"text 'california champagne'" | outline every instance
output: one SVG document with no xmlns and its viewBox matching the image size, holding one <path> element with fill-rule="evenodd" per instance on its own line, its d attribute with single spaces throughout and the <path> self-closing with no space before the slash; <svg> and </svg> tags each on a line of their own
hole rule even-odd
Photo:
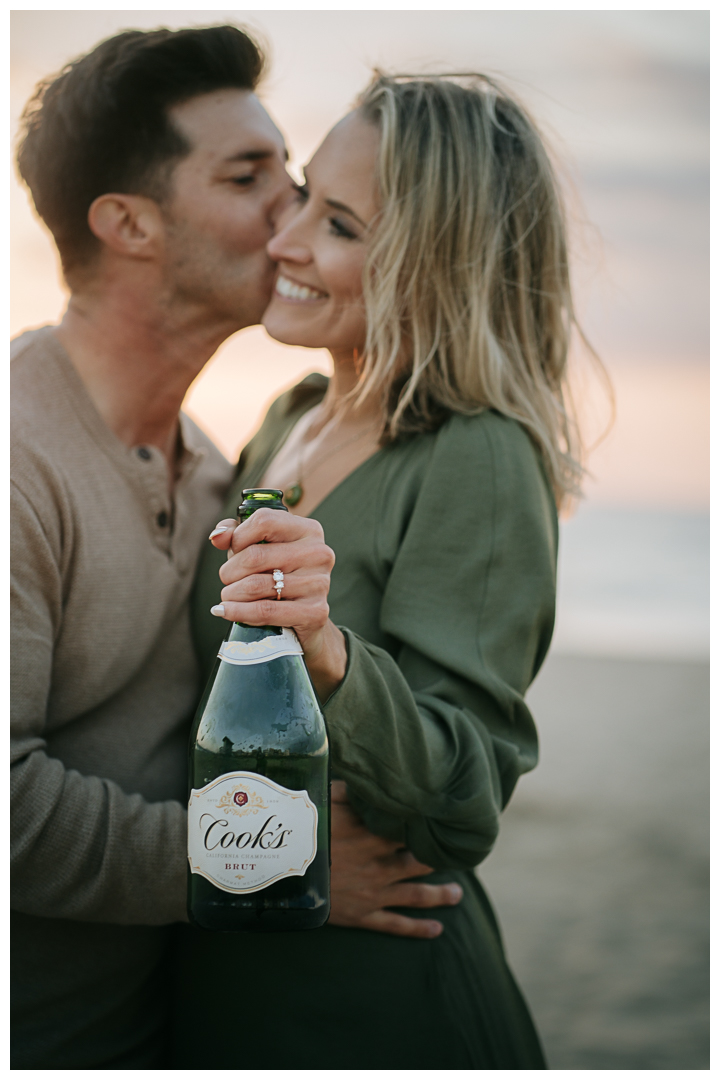
<svg viewBox="0 0 720 1080">
<path fill-rule="evenodd" d="M 190 742 L 190 791 L 188 809 L 188 911 L 191 922 L 201 928 L 219 931 L 291 931 L 321 927 L 329 917 L 329 750 L 325 725 L 295 632 L 273 626 L 251 627 L 236 622 L 223 644 L 194 722 Z M 272 489 L 247 489 L 237 515 L 244 520 L 262 506 L 283 510 L 282 492 Z"/>
</svg>

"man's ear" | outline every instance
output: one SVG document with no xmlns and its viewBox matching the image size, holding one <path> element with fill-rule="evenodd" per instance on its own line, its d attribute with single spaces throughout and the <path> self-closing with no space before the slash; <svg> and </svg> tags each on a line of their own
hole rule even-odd
<svg viewBox="0 0 720 1080">
<path fill-rule="evenodd" d="M 162 246 L 164 230 L 162 216 L 158 204 L 146 196 L 112 193 L 99 196 L 91 205 L 88 212 L 88 223 L 91 230 L 107 247 L 124 256 L 150 260 L 158 255 Z"/>
</svg>

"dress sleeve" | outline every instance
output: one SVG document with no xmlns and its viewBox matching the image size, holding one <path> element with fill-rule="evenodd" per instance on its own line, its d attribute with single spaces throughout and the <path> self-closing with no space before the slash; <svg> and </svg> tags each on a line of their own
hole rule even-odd
<svg viewBox="0 0 720 1080">
<path fill-rule="evenodd" d="M 499 816 L 521 774 L 533 768 L 537 760 L 537 740 L 533 720 L 522 698 L 548 650 L 553 625 L 558 521 L 547 480 L 528 437 L 517 424 L 490 412 L 478 417 L 455 417 L 438 433 L 432 458 L 398 544 L 382 601 L 380 626 L 393 646 L 385 651 L 344 628 L 350 657 L 344 681 L 324 705 L 331 741 L 334 774 L 347 781 L 350 800 L 372 831 L 404 842 L 419 860 L 437 869 L 474 867 L 490 852 L 498 831 Z"/>
<path fill-rule="evenodd" d="M 11 905 L 17 910 L 31 915 L 110 923 L 158 925 L 185 920 L 186 829 L 184 808 L 176 801 L 149 803 L 138 794 L 127 795 L 115 782 L 69 769 L 46 753 L 46 717 L 52 677 L 53 647 L 62 621 L 62 575 L 56 546 L 44 529 L 28 498 L 12 485 L 11 762 Z"/>
</svg>

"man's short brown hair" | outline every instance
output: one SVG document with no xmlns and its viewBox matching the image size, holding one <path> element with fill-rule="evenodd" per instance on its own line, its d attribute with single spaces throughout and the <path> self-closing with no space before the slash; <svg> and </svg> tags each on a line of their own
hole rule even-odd
<svg viewBox="0 0 720 1080">
<path fill-rule="evenodd" d="M 145 195 L 163 201 L 173 166 L 193 149 L 171 122 L 167 111 L 173 106 L 207 92 L 229 88 L 255 90 L 264 69 L 264 56 L 258 44 L 245 32 L 231 25 L 179 30 L 127 31 L 100 43 L 94 50 L 70 63 L 57 75 L 41 82 L 25 108 L 17 158 L 19 173 L 30 189 L 37 212 L 51 230 L 60 253 L 65 272 L 92 259 L 100 244 L 88 225 L 88 211 L 95 198 L 110 192 Z"/>
</svg>

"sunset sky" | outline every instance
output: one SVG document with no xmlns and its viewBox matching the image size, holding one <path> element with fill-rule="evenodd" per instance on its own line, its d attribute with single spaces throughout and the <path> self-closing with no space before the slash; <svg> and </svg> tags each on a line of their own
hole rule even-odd
<svg viewBox="0 0 720 1080">
<path fill-rule="evenodd" d="M 305 162 L 331 125 L 344 114 L 376 65 L 397 71 L 477 70 L 499 75 L 529 105 L 549 137 L 574 193 L 571 200 L 575 276 L 583 325 L 610 372 L 617 394 L 617 424 L 591 459 L 588 498 L 591 503 L 702 510 L 708 499 L 708 12 L 696 11 L 562 12 L 362 11 L 52 11 L 12 12 L 12 103 L 14 124 L 36 81 L 114 32 L 128 27 L 185 26 L 230 21 L 247 25 L 269 42 L 273 68 L 260 95 L 286 136 L 295 165 Z M 233 458 L 276 393 L 309 370 L 329 370 L 327 354 L 270 343 L 261 328 L 251 328 L 229 340 L 191 389 L 185 407 Z M 12 333 L 58 319 L 65 301 L 50 240 L 31 212 L 25 191 L 12 181 Z M 598 418 L 600 401 L 591 383 L 584 396 L 585 412 Z"/>
</svg>

